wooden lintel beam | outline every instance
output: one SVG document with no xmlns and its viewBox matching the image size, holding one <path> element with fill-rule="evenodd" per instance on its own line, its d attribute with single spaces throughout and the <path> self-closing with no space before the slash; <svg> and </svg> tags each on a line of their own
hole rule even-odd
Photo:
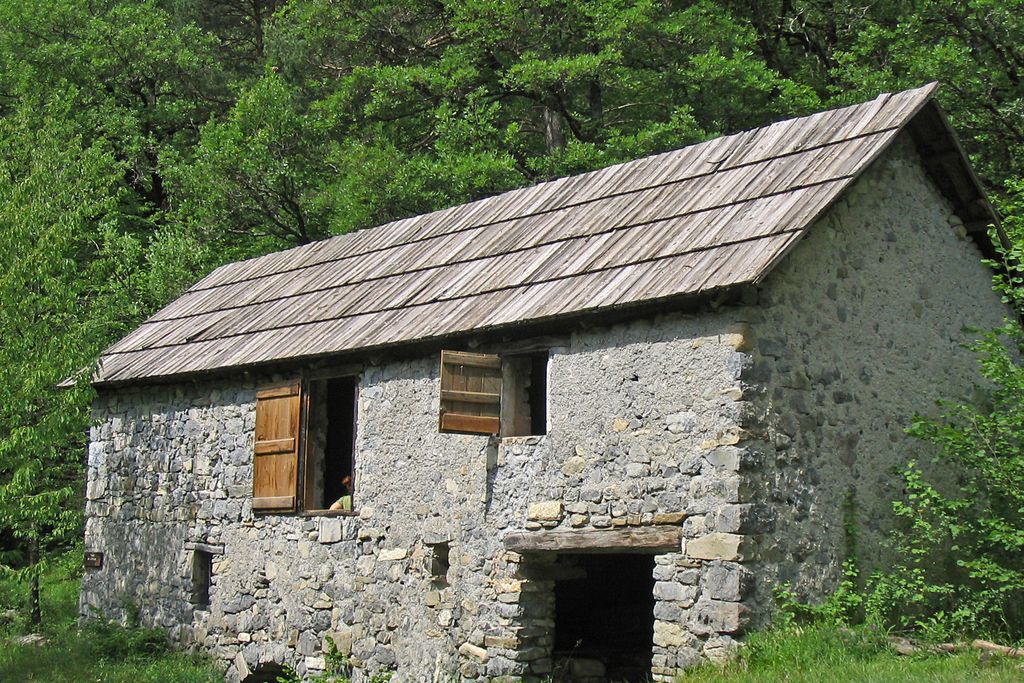
<svg viewBox="0 0 1024 683">
<path fill-rule="evenodd" d="M 490 352 L 506 355 L 528 354 L 534 352 L 547 351 L 553 348 L 569 346 L 571 340 L 569 335 L 546 335 L 548 336 L 535 337 L 517 340 L 509 340 L 498 343 L 488 343 L 480 349 Z"/>
<path fill-rule="evenodd" d="M 361 374 L 365 368 L 365 364 L 361 363 L 346 363 L 342 364 L 334 363 L 336 364 L 324 365 L 306 369 L 302 373 L 303 378 L 309 380 L 318 380 L 335 379 L 343 377 L 355 377 Z"/>
<path fill-rule="evenodd" d="M 656 525 L 656 526 L 636 527 L 603 530 L 599 529 L 556 531 L 513 532 L 505 536 L 503 542 L 506 549 L 517 552 L 588 552 L 592 553 L 641 552 L 668 552 L 681 550 L 682 530 L 678 525 Z"/>
</svg>

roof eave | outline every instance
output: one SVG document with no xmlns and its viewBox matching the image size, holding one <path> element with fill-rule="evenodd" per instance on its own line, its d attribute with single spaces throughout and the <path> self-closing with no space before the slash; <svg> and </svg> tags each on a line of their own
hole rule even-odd
<svg viewBox="0 0 1024 683">
<path fill-rule="evenodd" d="M 1000 217 L 988 197 L 981 182 L 974 171 L 956 133 L 942 108 L 935 99 L 929 99 L 925 106 L 908 122 L 906 128 L 914 141 L 925 168 L 932 180 L 953 205 L 954 212 L 961 218 L 968 233 L 987 259 L 999 260 L 1000 251 L 1005 251 L 1009 246 L 1009 240 L 1001 224 Z M 989 227 L 993 229 L 999 244 L 992 242 Z"/>
<path fill-rule="evenodd" d="M 317 369 L 325 363 L 333 365 L 352 363 L 387 356 L 406 357 L 435 351 L 445 346 L 459 349 L 481 343 L 493 344 L 504 339 L 518 339 L 555 333 L 563 333 L 592 324 L 610 325 L 644 316 L 654 317 L 660 314 L 694 314 L 708 307 L 714 308 L 735 300 L 753 282 L 740 282 L 724 287 L 719 287 L 695 293 L 667 296 L 640 302 L 557 315 L 407 341 L 371 346 L 331 353 L 315 354 L 179 373 L 108 380 L 101 379 L 98 371 L 93 374 L 92 385 L 99 390 L 112 390 L 161 384 L 184 384 L 232 378 L 251 374 L 268 377 L 273 374 L 302 375 L 305 368 Z"/>
</svg>

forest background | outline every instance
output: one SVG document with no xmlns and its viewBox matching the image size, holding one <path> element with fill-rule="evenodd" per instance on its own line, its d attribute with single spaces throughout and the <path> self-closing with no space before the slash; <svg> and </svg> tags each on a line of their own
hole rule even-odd
<svg viewBox="0 0 1024 683">
<path fill-rule="evenodd" d="M 989 0 L 697 0 L 394 0 L 1 0 L 0 5 L 0 562 L 31 579 L 46 559 L 81 536 L 83 474 L 91 392 L 86 380 L 70 391 L 55 389 L 61 380 L 91 366 L 102 349 L 219 264 L 441 208 L 529 184 L 680 147 L 716 136 L 938 80 L 940 97 L 1011 237 L 1011 261 L 1024 243 L 1024 3 Z M 941 526 L 965 518 L 974 542 L 999 546 L 980 571 L 990 573 L 988 605 L 1007 624 L 1004 607 L 1024 591 L 1022 548 L 1024 499 L 1024 471 L 1021 380 L 1018 366 L 990 339 L 985 370 L 998 389 L 988 407 L 952 407 L 946 422 L 917 424 L 916 431 L 973 472 L 962 497 L 923 501 L 930 489 L 908 469 L 910 500 L 899 510 L 919 546 L 964 546 L 968 533 Z M 935 599 L 956 610 L 956 584 L 935 588 L 911 560 L 903 578 L 874 593 L 893 603 L 921 590 L 920 615 L 935 611 Z M 986 551 L 975 546 L 953 568 L 965 581 L 979 578 L 970 563 Z M 999 287 L 1009 302 L 1018 303 L 1016 270 Z M 980 490 L 992 505 L 983 511 L 962 503 Z"/>
</svg>

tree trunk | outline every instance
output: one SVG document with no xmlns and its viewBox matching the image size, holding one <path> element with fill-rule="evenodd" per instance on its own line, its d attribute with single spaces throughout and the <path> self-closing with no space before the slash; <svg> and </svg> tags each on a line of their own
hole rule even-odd
<svg viewBox="0 0 1024 683">
<path fill-rule="evenodd" d="M 41 622 L 40 590 L 38 566 L 39 564 L 39 543 L 37 538 L 33 538 L 29 540 L 28 557 L 30 569 L 30 593 L 29 597 L 30 619 L 30 623 L 34 626 L 38 626 Z"/>
<path fill-rule="evenodd" d="M 590 114 L 591 122 L 594 126 L 595 130 L 600 130 L 603 116 L 603 95 L 600 81 L 596 78 L 590 81 L 589 88 L 589 96 Z"/>
<path fill-rule="evenodd" d="M 561 151 L 565 146 L 565 140 L 563 128 L 563 122 L 559 113 L 549 107 L 545 106 L 543 109 L 543 118 L 546 150 L 549 154 L 554 152 Z"/>
</svg>

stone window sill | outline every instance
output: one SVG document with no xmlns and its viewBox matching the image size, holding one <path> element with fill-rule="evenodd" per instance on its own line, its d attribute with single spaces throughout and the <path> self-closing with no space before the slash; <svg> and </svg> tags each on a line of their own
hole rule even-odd
<svg viewBox="0 0 1024 683">
<path fill-rule="evenodd" d="M 334 510 L 324 509 L 322 510 L 308 510 L 298 513 L 303 517 L 359 517 L 359 511 L 353 510 Z"/>
<path fill-rule="evenodd" d="M 538 445 L 543 442 L 543 441 L 547 435 L 529 435 L 507 436 L 499 437 L 499 443 L 504 446 L 507 445 Z"/>
</svg>

